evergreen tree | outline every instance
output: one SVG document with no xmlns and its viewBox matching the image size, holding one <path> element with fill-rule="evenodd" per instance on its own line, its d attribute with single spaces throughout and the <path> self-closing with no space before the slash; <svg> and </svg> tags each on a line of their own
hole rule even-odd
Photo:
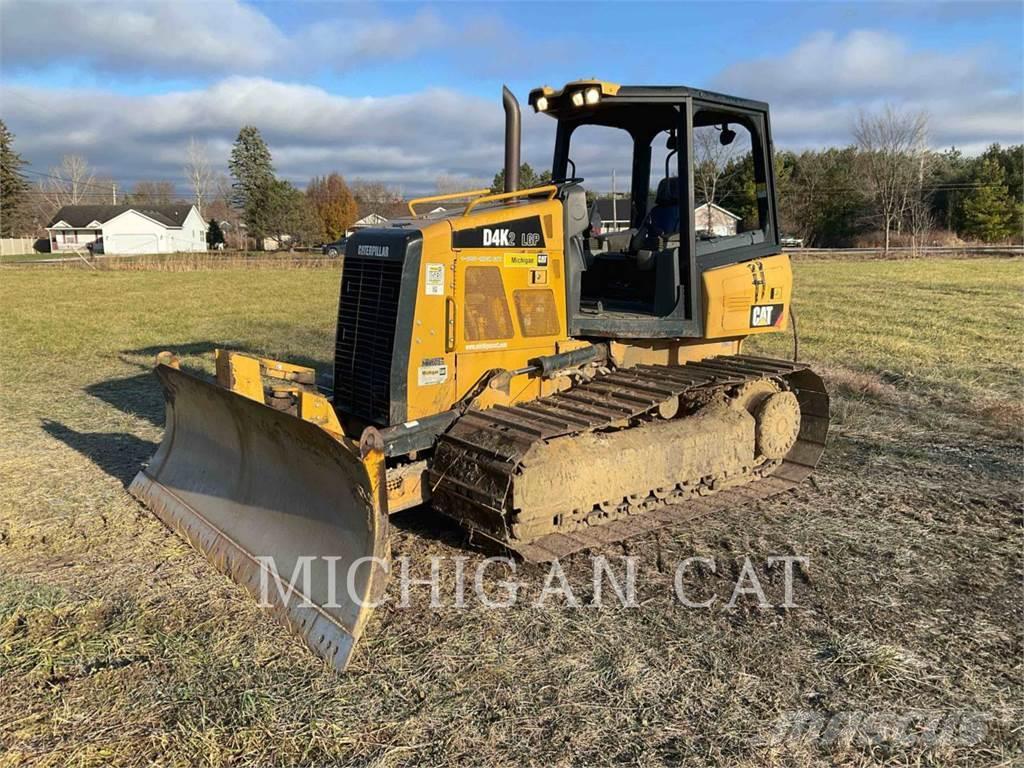
<svg viewBox="0 0 1024 768">
<path fill-rule="evenodd" d="M 298 243 L 308 243 L 319 239 L 321 225 L 306 195 L 287 181 L 274 179 L 269 186 L 265 211 L 266 219 L 266 234 L 271 234 L 277 238 L 279 245 L 293 246 Z"/>
<path fill-rule="evenodd" d="M 776 154 L 777 196 L 781 234 L 798 235 L 805 239 L 806 244 L 821 247 L 837 247 L 848 246 L 862 228 L 866 219 L 867 202 L 857 167 L 857 149 L 849 147 L 841 149 L 808 150 L 800 153 L 782 152 Z"/>
<path fill-rule="evenodd" d="M 1024 202 L 1024 145 L 1014 145 L 1003 148 L 997 142 L 988 147 L 979 159 L 983 161 L 990 159 L 996 162 L 1002 169 L 1006 186 L 1011 199 L 1016 202 Z"/>
<path fill-rule="evenodd" d="M 29 186 L 20 170 L 26 163 L 13 148 L 14 135 L 9 131 L 4 122 L 0 119 L 0 236 L 8 237 L 13 236 L 19 224 L 21 210 L 24 203 L 24 195 Z"/>
<path fill-rule="evenodd" d="M 275 180 L 270 151 L 256 127 L 244 126 L 240 131 L 233 147 L 229 161 L 229 168 L 234 179 L 232 202 L 240 210 L 250 236 L 256 238 L 258 244 L 268 233 L 268 207 L 273 184 Z"/>
<path fill-rule="evenodd" d="M 950 231 L 959 231 L 962 227 L 962 217 L 963 185 L 969 181 L 969 172 L 970 162 L 955 146 L 934 155 L 924 181 L 926 186 L 932 189 L 931 202 L 932 216 L 938 225 Z"/>
<path fill-rule="evenodd" d="M 520 178 L 519 185 L 520 189 L 528 189 L 532 187 L 543 186 L 551 183 L 552 178 L 549 170 L 538 173 L 527 163 L 522 163 L 520 167 Z M 491 188 L 492 193 L 499 193 L 504 192 L 505 174 L 504 168 L 494 175 L 494 177 Z"/>
<path fill-rule="evenodd" d="M 963 199 L 963 233 L 969 236 L 986 242 L 1002 241 L 1020 233 L 1021 205 L 1011 198 L 1006 182 L 1004 170 L 996 158 L 983 156 L 976 165 L 972 180 L 974 185 Z"/>
<path fill-rule="evenodd" d="M 336 172 L 324 177 L 314 177 L 307 186 L 306 195 L 310 205 L 318 221 L 320 229 L 319 239 L 329 242 L 334 241 L 341 237 L 357 218 L 357 204 L 342 175 Z"/>
<path fill-rule="evenodd" d="M 737 230 L 742 232 L 760 228 L 759 209 L 756 187 L 753 155 L 748 152 L 743 155 L 728 160 L 718 184 L 715 203 L 740 217 L 741 221 Z"/>
<path fill-rule="evenodd" d="M 208 248 L 215 248 L 219 245 L 225 242 L 224 234 L 219 222 L 213 217 L 209 222 L 206 239 Z"/>
</svg>

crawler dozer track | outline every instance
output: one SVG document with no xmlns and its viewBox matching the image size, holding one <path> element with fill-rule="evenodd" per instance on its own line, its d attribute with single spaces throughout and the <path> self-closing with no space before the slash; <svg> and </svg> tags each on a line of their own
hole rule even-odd
<svg viewBox="0 0 1024 768">
<path fill-rule="evenodd" d="M 586 548 L 599 547 L 712 511 L 760 499 L 791 489 L 811 474 L 822 453 L 829 425 L 829 400 L 821 379 L 803 364 L 741 355 L 713 358 L 676 367 L 639 366 L 603 374 L 561 393 L 515 406 L 469 411 L 440 439 L 430 471 L 434 505 L 477 534 L 510 549 L 529 561 L 548 561 Z M 738 398 L 755 404 L 774 392 L 793 394 L 800 410 L 792 419 L 792 434 L 779 456 L 757 442 L 771 443 L 771 435 L 760 437 L 761 421 L 735 407 Z"/>
</svg>

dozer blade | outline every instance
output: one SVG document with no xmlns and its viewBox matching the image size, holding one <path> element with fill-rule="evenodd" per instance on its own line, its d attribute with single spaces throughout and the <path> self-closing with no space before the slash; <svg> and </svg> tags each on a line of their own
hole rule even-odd
<svg viewBox="0 0 1024 768">
<path fill-rule="evenodd" d="M 128 489 L 172 529 L 180 533 L 222 571 L 249 590 L 335 669 L 344 671 L 374 603 L 383 593 L 387 577 L 389 546 L 382 455 L 374 449 L 362 460 L 357 449 L 337 441 L 316 425 L 281 412 L 164 364 L 156 368 L 166 401 L 165 437 L 149 465 L 140 471 Z"/>
</svg>

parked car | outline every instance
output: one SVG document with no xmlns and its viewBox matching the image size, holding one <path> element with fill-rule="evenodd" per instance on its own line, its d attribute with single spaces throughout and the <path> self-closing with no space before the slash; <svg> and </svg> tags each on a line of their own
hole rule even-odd
<svg viewBox="0 0 1024 768">
<path fill-rule="evenodd" d="M 336 241 L 322 245 L 322 253 L 327 256 L 333 258 L 344 254 L 347 240 L 347 238 L 343 237 Z"/>
<path fill-rule="evenodd" d="M 801 248 L 804 246 L 804 242 L 803 238 L 792 236 L 782 236 L 780 239 L 780 245 L 784 247 Z"/>
</svg>

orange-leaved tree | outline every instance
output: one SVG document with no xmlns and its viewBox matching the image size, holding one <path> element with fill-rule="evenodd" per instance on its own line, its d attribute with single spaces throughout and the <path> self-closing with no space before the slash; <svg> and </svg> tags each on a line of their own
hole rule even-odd
<svg viewBox="0 0 1024 768">
<path fill-rule="evenodd" d="M 356 202 L 341 173 L 333 172 L 323 177 L 314 177 L 307 186 L 306 193 L 322 227 L 323 236 L 326 241 L 332 241 L 341 237 L 357 218 L 357 207 Z"/>
</svg>

